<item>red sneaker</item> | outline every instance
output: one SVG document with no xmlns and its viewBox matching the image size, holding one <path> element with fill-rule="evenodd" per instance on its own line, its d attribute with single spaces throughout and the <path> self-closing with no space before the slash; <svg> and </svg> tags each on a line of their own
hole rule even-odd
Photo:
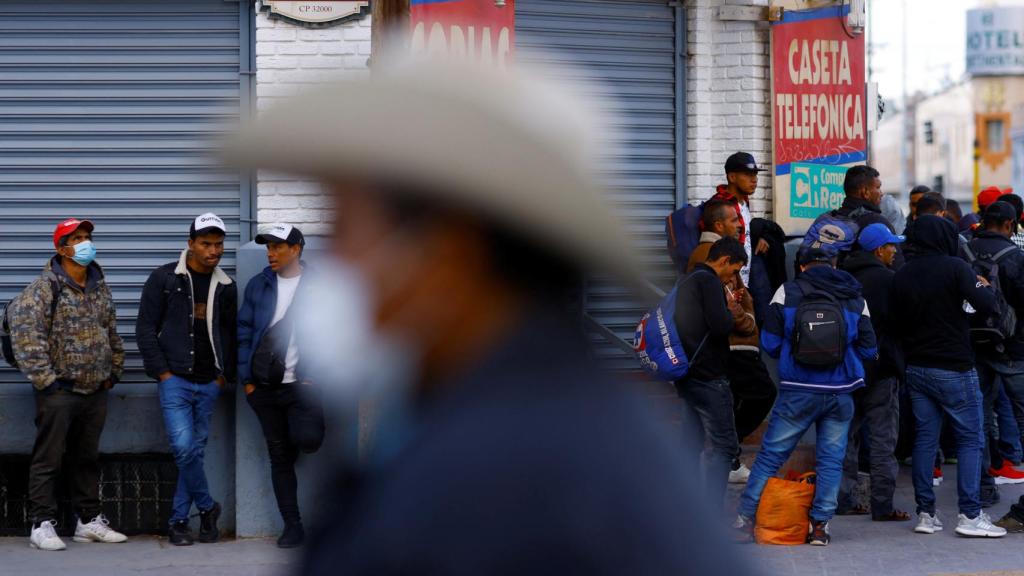
<svg viewBox="0 0 1024 576">
<path fill-rule="evenodd" d="M 938 486 L 942 484 L 943 478 L 943 473 L 940 467 L 935 467 L 933 471 L 933 486 Z"/>
<path fill-rule="evenodd" d="M 1024 472 L 1016 469 L 1007 461 L 1004 461 L 1003 466 L 999 469 L 990 468 L 989 473 L 994 479 L 996 484 L 1015 484 L 1024 483 Z"/>
</svg>

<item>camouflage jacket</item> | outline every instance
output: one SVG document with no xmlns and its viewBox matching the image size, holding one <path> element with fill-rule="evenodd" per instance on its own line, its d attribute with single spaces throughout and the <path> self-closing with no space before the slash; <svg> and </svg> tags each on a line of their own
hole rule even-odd
<svg viewBox="0 0 1024 576">
<path fill-rule="evenodd" d="M 60 266 L 59 257 L 55 256 L 46 266 L 42 275 L 12 301 L 9 314 L 13 348 L 19 367 L 37 390 L 45 390 L 58 380 L 73 382 L 73 391 L 86 394 L 96 392 L 106 380 L 117 381 L 122 374 L 125 356 L 122 340 L 116 330 L 116 311 L 112 296 L 100 267 L 95 263 L 89 266 L 85 289 L 71 280 Z M 52 280 L 54 276 L 61 285 L 55 315 L 51 319 L 51 306 L 53 295 Z"/>
</svg>

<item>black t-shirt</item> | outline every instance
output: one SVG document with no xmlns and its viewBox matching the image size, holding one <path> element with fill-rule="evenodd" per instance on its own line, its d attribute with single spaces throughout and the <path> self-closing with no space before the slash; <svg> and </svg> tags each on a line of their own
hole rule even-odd
<svg viewBox="0 0 1024 576">
<path fill-rule="evenodd" d="M 212 314 L 212 310 L 207 311 L 207 302 L 211 283 L 212 273 L 200 273 L 189 268 L 192 285 L 194 312 L 193 319 L 194 323 L 193 338 L 195 355 L 194 359 L 193 372 L 188 378 L 194 382 L 209 383 L 217 378 L 216 362 L 209 332 L 207 326 L 207 313 Z"/>
</svg>

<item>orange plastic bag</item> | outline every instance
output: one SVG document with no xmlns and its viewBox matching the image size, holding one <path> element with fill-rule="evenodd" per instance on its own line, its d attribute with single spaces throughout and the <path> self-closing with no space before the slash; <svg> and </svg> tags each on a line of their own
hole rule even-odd
<svg viewBox="0 0 1024 576">
<path fill-rule="evenodd" d="M 815 493 L 814 471 L 798 476 L 792 473 L 788 474 L 786 479 L 772 478 L 768 480 L 760 500 L 755 525 L 755 539 L 758 544 L 793 545 L 805 545 L 809 529 L 809 513 Z"/>
</svg>

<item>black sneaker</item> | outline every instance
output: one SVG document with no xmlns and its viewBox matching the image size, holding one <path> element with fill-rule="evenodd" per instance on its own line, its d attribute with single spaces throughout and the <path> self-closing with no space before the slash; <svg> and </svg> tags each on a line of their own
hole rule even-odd
<svg viewBox="0 0 1024 576">
<path fill-rule="evenodd" d="M 185 521 L 171 523 L 168 534 L 170 544 L 177 546 L 189 546 L 193 544 L 194 540 L 187 522 Z"/>
<path fill-rule="evenodd" d="M 221 513 L 221 508 L 220 504 L 215 502 L 212 508 L 204 512 L 200 511 L 200 522 L 199 541 L 202 543 L 216 543 L 219 539 L 219 531 L 217 527 L 217 522 Z"/>
<path fill-rule="evenodd" d="M 998 488 L 995 485 L 982 487 L 980 496 L 981 506 L 983 508 L 989 508 L 999 503 L 1001 498 Z"/>
<path fill-rule="evenodd" d="M 830 542 L 830 532 L 828 522 L 818 522 L 813 522 L 811 531 L 808 537 L 808 544 L 816 546 L 827 546 Z"/>
<path fill-rule="evenodd" d="M 278 548 L 294 548 L 303 545 L 305 534 L 301 522 L 295 522 L 293 523 L 286 523 L 282 534 L 277 541 Z"/>
</svg>

